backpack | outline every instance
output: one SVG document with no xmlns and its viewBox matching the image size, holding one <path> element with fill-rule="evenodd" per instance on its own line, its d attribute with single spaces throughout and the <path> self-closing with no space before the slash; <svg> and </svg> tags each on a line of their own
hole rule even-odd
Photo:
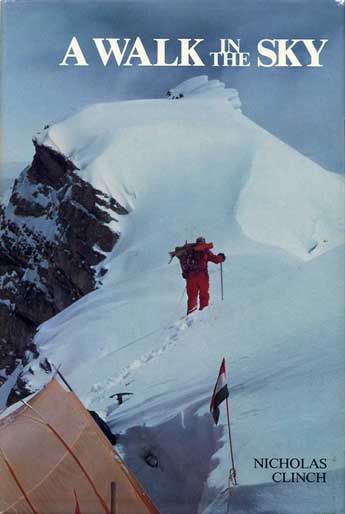
<svg viewBox="0 0 345 514">
<path fill-rule="evenodd" d="M 213 243 L 204 243 L 200 244 L 194 243 L 187 243 L 181 247 L 176 247 L 174 251 L 170 252 L 171 260 L 176 256 L 179 259 L 182 270 L 182 274 L 185 279 L 189 273 L 193 272 L 197 272 L 201 271 L 200 266 L 201 261 L 200 258 L 200 253 L 210 249 L 213 247 Z"/>
<path fill-rule="evenodd" d="M 200 271 L 200 259 L 197 258 L 196 252 L 194 247 L 190 247 L 185 250 L 185 251 L 179 258 L 183 274 L 187 274 L 191 272 L 196 272 Z"/>
</svg>

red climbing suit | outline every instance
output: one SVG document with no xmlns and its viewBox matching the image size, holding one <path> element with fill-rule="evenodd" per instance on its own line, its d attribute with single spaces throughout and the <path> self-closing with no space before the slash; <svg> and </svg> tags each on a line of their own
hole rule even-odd
<svg viewBox="0 0 345 514">
<path fill-rule="evenodd" d="M 184 277 L 186 280 L 186 288 L 188 297 L 187 314 L 189 314 L 197 309 L 198 301 L 198 295 L 199 297 L 199 306 L 200 310 L 208 306 L 209 300 L 209 286 L 208 263 L 209 261 L 217 264 L 222 262 L 226 259 L 223 254 L 216 255 L 208 249 L 214 245 L 208 243 L 203 244 L 198 244 L 194 249 L 194 258 L 198 263 L 196 271 L 190 271 L 184 272 Z"/>
</svg>

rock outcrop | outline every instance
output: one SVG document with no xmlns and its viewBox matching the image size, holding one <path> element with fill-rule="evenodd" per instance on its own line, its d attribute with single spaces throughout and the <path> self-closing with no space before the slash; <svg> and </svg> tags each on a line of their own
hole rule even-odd
<svg viewBox="0 0 345 514">
<path fill-rule="evenodd" d="M 97 287 L 106 270 L 100 265 L 119 239 L 119 233 L 113 227 L 119 216 L 129 213 L 115 199 L 95 188 L 88 182 L 82 179 L 82 175 L 73 163 L 55 150 L 34 142 L 36 150 L 32 164 L 24 170 L 14 184 L 11 196 L 7 206 L 0 206 L 0 386 L 18 366 L 27 365 L 30 360 L 39 356 L 33 340 L 37 326 Z M 12 403 L 27 394 L 24 380 L 20 375 L 7 403 Z M 41 362 L 40 366 L 49 371 L 49 363 Z"/>
</svg>

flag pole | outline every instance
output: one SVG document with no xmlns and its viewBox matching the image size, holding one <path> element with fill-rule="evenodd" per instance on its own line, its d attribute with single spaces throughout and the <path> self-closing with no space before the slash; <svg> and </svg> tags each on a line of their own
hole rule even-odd
<svg viewBox="0 0 345 514">
<path fill-rule="evenodd" d="M 226 402 L 227 422 L 228 428 L 229 442 L 230 454 L 231 466 L 232 466 L 230 470 L 230 479 L 234 479 L 233 480 L 235 487 L 237 484 L 236 475 L 236 471 L 234 463 L 234 459 L 232 441 L 231 430 L 230 423 L 230 419 L 229 398 L 229 394 L 226 398 Z M 225 363 L 225 358 L 224 360 L 224 365 Z"/>
<path fill-rule="evenodd" d="M 232 471 L 232 475 L 231 478 L 233 478 L 234 484 L 235 485 L 237 485 L 236 476 L 236 471 L 234 463 L 233 449 L 232 444 L 231 430 L 230 425 L 229 406 L 228 398 L 226 398 L 227 421 L 228 427 L 230 453 L 231 463 L 232 467 L 230 471 L 230 474 Z"/>
</svg>

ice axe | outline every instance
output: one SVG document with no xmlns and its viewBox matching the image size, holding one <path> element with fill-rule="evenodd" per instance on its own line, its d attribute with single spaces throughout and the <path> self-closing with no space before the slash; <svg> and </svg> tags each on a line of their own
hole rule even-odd
<svg viewBox="0 0 345 514">
<path fill-rule="evenodd" d="M 123 397 L 133 395 L 133 393 L 125 392 L 121 392 L 123 393 L 115 393 L 109 396 L 109 398 L 114 398 L 115 396 L 118 403 L 118 405 L 122 405 L 124 401 Z"/>
</svg>

